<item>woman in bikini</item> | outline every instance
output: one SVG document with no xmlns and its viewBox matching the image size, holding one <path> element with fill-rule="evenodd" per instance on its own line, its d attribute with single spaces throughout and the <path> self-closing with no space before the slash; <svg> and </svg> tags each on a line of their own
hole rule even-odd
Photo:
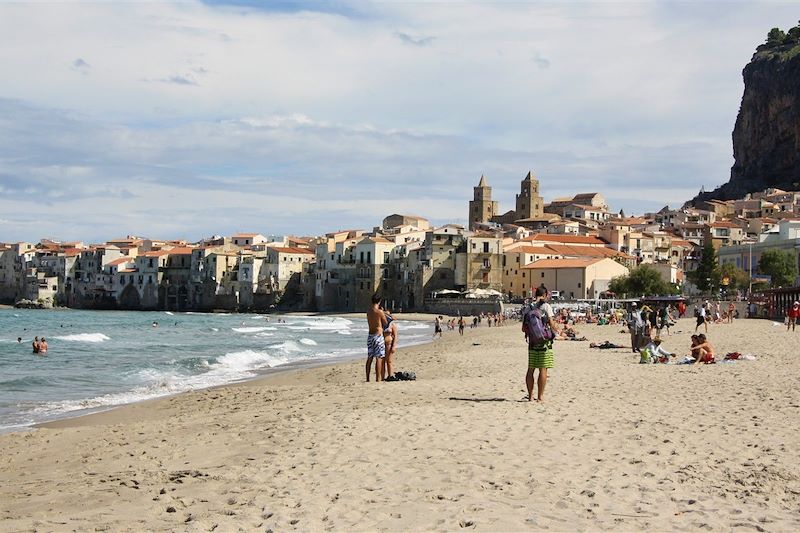
<svg viewBox="0 0 800 533">
<path fill-rule="evenodd" d="M 397 327 L 392 316 L 388 310 L 384 310 L 386 321 L 383 327 L 383 333 L 386 350 L 386 359 L 385 363 L 386 367 L 386 375 L 390 377 L 394 375 L 393 369 L 394 355 L 396 351 L 397 339 Z"/>
</svg>

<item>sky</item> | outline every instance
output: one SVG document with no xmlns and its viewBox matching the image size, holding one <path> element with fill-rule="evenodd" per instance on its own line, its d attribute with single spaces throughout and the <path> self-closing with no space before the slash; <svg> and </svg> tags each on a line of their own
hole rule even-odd
<svg viewBox="0 0 800 533">
<path fill-rule="evenodd" d="M 522 179 L 531 170 L 538 178 L 545 201 L 582 192 L 602 192 L 612 210 L 632 214 L 679 206 L 704 187 L 708 190 L 728 181 L 732 159 L 731 135 L 743 90 L 741 72 L 771 27 L 786 29 L 797 24 L 798 10 L 792 2 L 409 2 L 323 1 L 41 2 L 0 2 L 0 242 L 37 241 L 42 238 L 99 242 L 128 235 L 195 241 L 204 237 L 238 233 L 316 235 L 340 229 L 373 228 L 392 212 L 425 216 L 433 223 L 465 223 L 473 188 L 484 174 L 503 213 L 512 208 Z"/>
</svg>

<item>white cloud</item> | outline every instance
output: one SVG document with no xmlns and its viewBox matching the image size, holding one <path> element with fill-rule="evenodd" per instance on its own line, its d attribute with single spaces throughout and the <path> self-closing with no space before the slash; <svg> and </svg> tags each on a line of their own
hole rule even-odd
<svg viewBox="0 0 800 533">
<path fill-rule="evenodd" d="M 546 198 L 588 190 L 602 191 L 616 209 L 635 212 L 686 199 L 703 184 L 708 188 L 727 180 L 731 159 L 730 135 L 742 92 L 740 71 L 770 27 L 795 24 L 793 6 L 772 3 L 698 4 L 621 3 L 351 4 L 343 14 L 306 11 L 278 12 L 210 6 L 191 2 L 162 4 L 148 3 L 0 4 L 0 68 L 8 73 L 0 90 L 0 210 L 6 219 L 0 240 L 40 237 L 28 216 L 35 196 L 49 201 L 48 214 L 70 221 L 52 226 L 63 231 L 83 231 L 97 239 L 110 223 L 109 233 L 127 233 L 126 224 L 141 225 L 166 234 L 188 234 L 216 224 L 242 230 L 242 221 L 300 233 L 328 231 L 326 224 L 371 227 L 387 212 L 407 209 L 432 218 L 463 218 L 473 184 L 486 172 L 504 209 L 510 208 L 520 180 L 530 168 L 539 175 Z M 197 222 L 206 207 L 226 209 L 226 217 Z M 103 197 L 103 210 L 86 209 Z"/>
</svg>

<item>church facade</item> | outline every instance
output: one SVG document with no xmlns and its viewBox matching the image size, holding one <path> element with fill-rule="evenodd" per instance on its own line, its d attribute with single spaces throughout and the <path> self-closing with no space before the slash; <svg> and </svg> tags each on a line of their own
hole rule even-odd
<svg viewBox="0 0 800 533">
<path fill-rule="evenodd" d="M 473 200 L 469 202 L 469 229 L 474 231 L 480 225 L 486 223 L 511 224 L 520 221 L 533 219 L 542 216 L 544 212 L 544 202 L 539 192 L 539 181 L 531 171 L 526 176 L 521 182 L 520 193 L 516 195 L 516 208 L 500 215 L 498 202 L 491 199 L 491 188 L 482 174 L 478 186 L 474 187 L 474 195 Z"/>
</svg>

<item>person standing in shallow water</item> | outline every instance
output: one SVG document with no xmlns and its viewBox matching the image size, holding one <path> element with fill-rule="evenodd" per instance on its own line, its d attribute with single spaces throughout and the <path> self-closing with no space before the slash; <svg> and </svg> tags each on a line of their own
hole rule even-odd
<svg viewBox="0 0 800 533">
<path fill-rule="evenodd" d="M 34 354 L 38 354 L 39 352 L 39 338 L 37 335 L 34 340 L 32 342 L 32 350 Z"/>
<path fill-rule="evenodd" d="M 528 345 L 528 369 L 526 374 L 527 400 L 532 402 L 533 396 L 534 382 L 537 386 L 537 401 L 542 403 L 549 369 L 554 367 L 553 341 L 549 340 L 540 345 Z M 555 334 L 557 329 L 554 319 L 554 311 L 547 301 L 550 292 L 543 286 L 539 286 L 535 291 L 536 301 L 530 305 L 540 310 L 544 324 Z M 538 379 L 535 379 L 535 372 L 538 368 Z M 528 341 L 526 332 L 526 342 Z"/>
</svg>

